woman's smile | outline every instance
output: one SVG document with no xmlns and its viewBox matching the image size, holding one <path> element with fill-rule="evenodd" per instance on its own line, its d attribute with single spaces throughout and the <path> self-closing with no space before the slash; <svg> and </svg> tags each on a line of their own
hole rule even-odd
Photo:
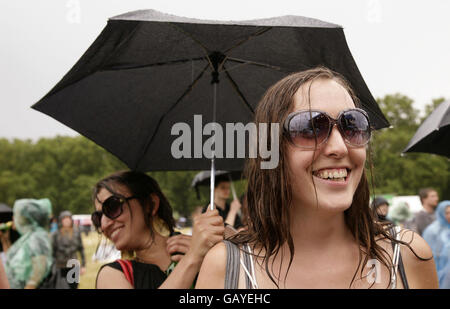
<svg viewBox="0 0 450 309">
<path fill-rule="evenodd" d="M 313 176 L 315 180 L 321 183 L 332 186 L 341 187 L 348 185 L 349 181 L 348 182 L 350 175 L 350 171 L 345 168 L 333 168 L 331 169 L 323 169 L 317 172 L 313 172 Z"/>
<path fill-rule="evenodd" d="M 113 242 L 117 242 L 120 237 L 120 231 L 124 228 L 122 227 L 118 227 L 120 228 L 115 228 L 110 234 L 108 238 L 110 238 Z"/>
</svg>

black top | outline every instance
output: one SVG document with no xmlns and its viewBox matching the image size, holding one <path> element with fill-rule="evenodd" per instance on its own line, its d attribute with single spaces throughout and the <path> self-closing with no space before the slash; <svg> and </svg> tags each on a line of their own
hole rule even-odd
<svg viewBox="0 0 450 309">
<path fill-rule="evenodd" d="M 230 210 L 230 205 L 231 204 L 227 203 L 225 205 L 225 210 L 220 209 L 222 208 L 216 206 L 217 211 L 218 209 L 219 214 L 223 219 L 225 221 L 228 214 Z M 236 214 L 236 216 L 233 228 L 237 229 L 243 226 L 243 224 L 238 214 Z M 208 205 L 207 205 L 203 207 L 202 212 L 203 213 L 205 213 L 207 209 Z"/>
<path fill-rule="evenodd" d="M 72 234 L 67 234 L 63 233 L 61 229 L 59 229 L 51 234 L 51 238 L 53 254 L 54 259 L 56 264 L 58 268 L 67 268 L 67 262 L 72 259 L 79 259 L 77 254 L 79 251 L 81 258 L 81 266 L 85 268 L 85 256 L 83 243 L 81 237 L 81 232 L 77 227 L 73 227 Z"/>
<path fill-rule="evenodd" d="M 132 260 L 131 262 L 132 264 L 134 280 L 134 289 L 156 289 L 166 280 L 167 276 L 159 267 L 153 264 L 148 264 L 139 262 Z M 123 271 L 118 261 L 116 261 L 111 263 L 103 265 L 100 270 L 105 266 L 109 266 L 113 268 L 118 270 Z"/>
</svg>

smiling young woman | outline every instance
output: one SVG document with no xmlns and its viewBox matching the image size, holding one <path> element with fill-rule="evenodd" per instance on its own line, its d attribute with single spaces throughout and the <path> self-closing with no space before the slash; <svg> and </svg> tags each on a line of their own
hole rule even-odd
<svg viewBox="0 0 450 309">
<path fill-rule="evenodd" d="M 223 220 L 216 210 L 207 212 L 198 217 L 194 222 L 192 237 L 185 235 L 169 236 L 173 235 L 175 223 L 172 214 L 172 209 L 156 181 L 144 173 L 133 171 L 125 171 L 116 173 L 105 178 L 98 182 L 94 190 L 94 201 L 96 210 L 92 215 L 92 220 L 97 229 L 113 242 L 116 248 L 123 253 L 122 259 L 102 266 L 97 276 L 96 287 L 101 288 L 141 289 L 146 288 L 188 288 L 192 286 L 206 252 L 215 244 L 223 239 L 224 227 Z M 173 261 L 179 263 L 173 268 Z"/>
<path fill-rule="evenodd" d="M 371 130 L 368 116 L 359 106 L 359 102 L 348 84 L 342 76 L 326 68 L 320 67 L 287 76 L 269 89 L 258 105 L 255 115 L 255 123 L 279 123 L 284 126 L 279 138 L 280 144 L 279 165 L 274 169 L 260 169 L 261 158 L 248 159 L 245 170 L 248 181 L 247 194 L 248 229 L 238 234 L 227 242 L 220 242 L 208 252 L 201 267 L 196 288 L 363 288 L 437 288 L 437 280 L 430 248 L 421 237 L 410 231 L 391 231 L 376 221 L 369 205 L 369 188 L 365 173 L 366 147 L 370 140 Z M 239 255 L 232 256 L 237 248 L 242 258 L 240 262 Z"/>
</svg>

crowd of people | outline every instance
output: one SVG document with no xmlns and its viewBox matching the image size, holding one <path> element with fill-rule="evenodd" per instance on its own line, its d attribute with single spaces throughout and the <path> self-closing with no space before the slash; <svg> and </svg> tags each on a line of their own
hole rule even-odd
<svg viewBox="0 0 450 309">
<path fill-rule="evenodd" d="M 371 137 L 370 121 L 349 84 L 341 75 L 326 68 L 320 67 L 289 75 L 272 86 L 260 101 L 255 112 L 255 123 L 280 123 L 279 165 L 273 169 L 260 169 L 261 157 L 247 159 L 244 174 L 248 183 L 244 198 L 228 203 L 230 182 L 226 179 L 216 178 L 214 207 L 207 205 L 194 217 L 192 235 L 176 233 L 172 207 L 156 181 L 145 173 L 134 171 L 120 171 L 100 180 L 94 187 L 92 221 L 97 231 L 113 242 L 122 257 L 101 267 L 96 277 L 96 288 L 148 289 L 167 288 L 376 288 L 449 288 L 450 201 L 439 202 L 435 189 L 420 190 L 423 209 L 410 220 L 388 218 L 389 202 L 381 197 L 375 197 L 370 208 L 370 189 L 364 167 L 368 159 L 366 149 Z M 38 288 L 47 283 L 54 271 L 59 278 L 65 278 L 70 270 L 66 262 L 81 255 L 83 273 L 85 264 L 84 252 L 80 234 L 74 227 L 70 212 L 60 213 L 57 229 L 50 235 L 46 228 L 49 222 L 48 200 L 29 200 L 18 200 L 14 206 L 14 225 L 22 236 L 7 250 L 5 268 L 0 264 L 0 285 L 5 288 Z M 365 266 L 373 259 L 379 260 L 378 278 L 371 278 L 371 269 Z M 73 289 L 78 285 L 66 283 Z"/>
<path fill-rule="evenodd" d="M 450 289 L 450 201 L 446 200 L 439 203 L 439 196 L 437 191 L 432 188 L 424 188 L 419 191 L 419 197 L 423 208 L 413 215 L 409 209 L 409 206 L 404 202 L 397 205 L 394 209 L 390 210 L 389 202 L 383 197 L 376 197 L 372 202 L 371 206 L 377 214 L 379 222 L 388 222 L 413 231 L 422 237 L 430 247 L 435 261 L 440 288 L 446 289 Z"/>
<path fill-rule="evenodd" d="M 20 199 L 15 202 L 13 208 L 13 223 L 10 229 L 18 231 L 20 237 L 10 245 L 8 244 L 9 232 L 4 232 L 0 235 L 3 246 L 4 261 L 1 265 L 0 274 L 2 287 L 21 289 L 77 288 L 78 282 L 68 282 L 67 273 L 71 270 L 67 263 L 72 259 L 79 260 L 78 252 L 82 260 L 81 274 L 84 270 L 85 261 L 83 243 L 78 228 L 73 225 L 72 214 L 68 211 L 64 211 L 60 214 L 57 229 L 52 231 L 50 228 L 51 224 L 51 210 L 52 206 L 50 200 L 46 199 Z"/>
</svg>

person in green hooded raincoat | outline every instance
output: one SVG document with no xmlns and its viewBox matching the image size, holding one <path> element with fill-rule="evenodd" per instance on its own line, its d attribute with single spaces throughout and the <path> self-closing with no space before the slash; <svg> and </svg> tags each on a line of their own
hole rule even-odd
<svg viewBox="0 0 450 309">
<path fill-rule="evenodd" d="M 13 214 L 15 227 L 21 236 L 9 249 L 6 256 L 6 261 L 5 268 L 9 283 L 11 288 L 18 289 L 31 289 L 39 287 L 39 286 L 49 273 L 53 262 L 51 244 L 48 232 L 46 228 L 48 224 L 49 212 L 51 208 L 51 201 L 47 199 L 34 200 L 36 199 L 21 199 L 16 201 L 13 207 Z"/>
</svg>

